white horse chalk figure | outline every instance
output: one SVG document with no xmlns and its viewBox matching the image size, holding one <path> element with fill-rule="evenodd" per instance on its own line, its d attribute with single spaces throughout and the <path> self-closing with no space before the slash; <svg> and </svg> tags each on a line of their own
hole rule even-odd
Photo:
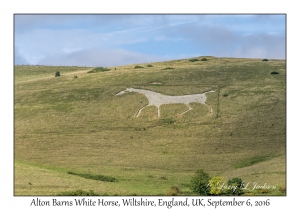
<svg viewBox="0 0 300 210">
<path fill-rule="evenodd" d="M 121 95 L 127 92 L 135 92 L 140 93 L 146 96 L 148 100 L 148 104 L 140 109 L 139 110 L 136 116 L 137 117 L 139 117 L 143 109 L 148 106 L 156 106 L 158 109 L 158 117 L 160 117 L 160 106 L 166 104 L 176 104 L 178 103 L 187 105 L 188 109 L 180 114 L 181 115 L 185 114 L 186 113 L 192 109 L 192 107 L 190 107 L 189 103 L 200 103 L 204 104 L 208 106 L 209 105 L 205 104 L 206 100 L 206 96 L 205 94 L 209 92 L 216 92 L 212 90 L 201 94 L 186 95 L 178 96 L 172 96 L 166 95 L 148 90 L 139 89 L 131 88 L 126 88 L 126 90 L 120 92 L 115 95 Z M 210 113 L 212 113 L 212 108 L 210 108 Z"/>
</svg>

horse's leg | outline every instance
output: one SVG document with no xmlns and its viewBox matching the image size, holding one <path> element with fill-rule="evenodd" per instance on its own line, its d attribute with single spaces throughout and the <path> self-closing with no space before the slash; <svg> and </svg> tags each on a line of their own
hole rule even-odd
<svg viewBox="0 0 300 210">
<path fill-rule="evenodd" d="M 138 112 L 136 116 L 137 117 L 139 117 L 141 112 L 145 107 L 149 106 L 149 104 L 147 104 L 147 105 L 141 108 Z"/>
<path fill-rule="evenodd" d="M 179 114 L 182 115 L 191 110 L 193 108 L 188 105 L 190 104 L 185 104 L 188 106 L 188 110 L 187 110 L 183 112 Z"/>
<path fill-rule="evenodd" d="M 160 118 L 160 106 L 156 107 L 158 108 L 158 118 Z"/>
<path fill-rule="evenodd" d="M 208 105 L 204 103 L 204 105 L 208 106 L 209 110 L 209 114 L 212 114 L 213 111 L 211 107 Z"/>
</svg>

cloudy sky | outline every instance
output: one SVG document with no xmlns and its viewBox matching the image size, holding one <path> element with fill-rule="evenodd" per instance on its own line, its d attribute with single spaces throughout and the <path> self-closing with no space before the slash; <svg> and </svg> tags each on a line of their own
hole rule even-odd
<svg viewBox="0 0 300 210">
<path fill-rule="evenodd" d="M 15 64 L 48 65 L 108 66 L 112 66 L 160 61 L 209 55 L 220 57 L 267 58 L 284 59 L 286 52 L 286 15 L 193 15 L 189 14 L 183 15 L 85 15 L 47 15 L 43 14 L 33 15 L 14 14 L 14 58 Z"/>
</svg>

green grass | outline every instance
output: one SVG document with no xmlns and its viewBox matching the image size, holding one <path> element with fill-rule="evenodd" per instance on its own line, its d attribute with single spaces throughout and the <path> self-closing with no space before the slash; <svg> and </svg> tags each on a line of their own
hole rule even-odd
<svg viewBox="0 0 300 210">
<path fill-rule="evenodd" d="M 27 66 L 15 66 L 14 101 L 14 158 L 15 162 L 14 187 L 14 195 L 56 195 L 63 192 L 74 192 L 79 189 L 86 192 L 92 191 L 98 195 L 167 195 L 172 186 L 178 186 L 181 195 L 194 195 L 188 187 L 191 178 L 200 167 L 210 174 L 228 178 L 239 177 L 248 182 L 265 182 L 271 185 L 276 185 L 276 189 L 262 194 L 283 195 L 279 188 L 285 186 L 286 158 L 286 60 L 271 60 L 264 62 L 259 59 L 218 58 L 205 56 L 210 62 L 192 62 L 188 59 L 153 63 L 151 68 L 133 69 L 137 65 L 118 66 L 117 70 L 96 74 L 87 74 L 94 68 L 78 67 Z M 128 93 L 119 96 L 115 94 L 129 87 L 146 89 L 169 95 L 180 95 L 201 93 L 211 90 L 216 92 L 207 94 L 207 102 L 214 112 L 209 115 L 209 108 L 204 104 L 191 103 L 192 110 L 181 115 L 188 107 L 183 104 L 172 104 L 160 106 L 161 118 L 157 119 L 157 108 L 152 106 L 144 108 L 139 118 L 135 117 L 137 111 L 149 102 L 142 94 Z M 116 178 L 117 182 L 105 182 L 66 173 L 73 172 L 77 174 L 99 175 Z M 61 77 L 54 77 L 55 71 L 60 71 Z M 164 85 L 152 85 L 153 82 L 159 82 Z M 166 68 L 174 68 L 170 71 L 162 70 Z M 275 70 L 277 75 L 269 74 Z M 138 64 L 145 66 L 151 64 Z"/>
<path fill-rule="evenodd" d="M 59 71 L 62 77 L 66 74 L 68 74 L 74 72 L 86 72 L 92 68 L 83 67 L 71 66 L 65 67 L 67 66 L 31 66 L 23 65 L 21 66 L 15 66 L 14 69 L 14 77 L 15 83 L 24 82 L 36 81 L 38 79 L 46 80 L 47 79 L 52 79 L 52 77 L 55 77 L 55 72 Z"/>
</svg>

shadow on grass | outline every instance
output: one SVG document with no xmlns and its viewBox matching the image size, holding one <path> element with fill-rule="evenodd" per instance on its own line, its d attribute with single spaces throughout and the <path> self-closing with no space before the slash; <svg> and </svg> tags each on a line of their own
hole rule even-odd
<svg viewBox="0 0 300 210">
<path fill-rule="evenodd" d="M 257 156 L 247 159 L 243 160 L 240 162 L 234 165 L 235 168 L 241 168 L 251 166 L 258 163 L 269 160 L 275 157 L 273 156 Z"/>
<path fill-rule="evenodd" d="M 68 174 L 73 175 L 74 175 L 88 179 L 103 181 L 110 182 L 116 182 L 117 180 L 116 178 L 108 176 L 101 175 L 85 174 L 78 173 L 72 172 L 68 172 Z"/>
</svg>

